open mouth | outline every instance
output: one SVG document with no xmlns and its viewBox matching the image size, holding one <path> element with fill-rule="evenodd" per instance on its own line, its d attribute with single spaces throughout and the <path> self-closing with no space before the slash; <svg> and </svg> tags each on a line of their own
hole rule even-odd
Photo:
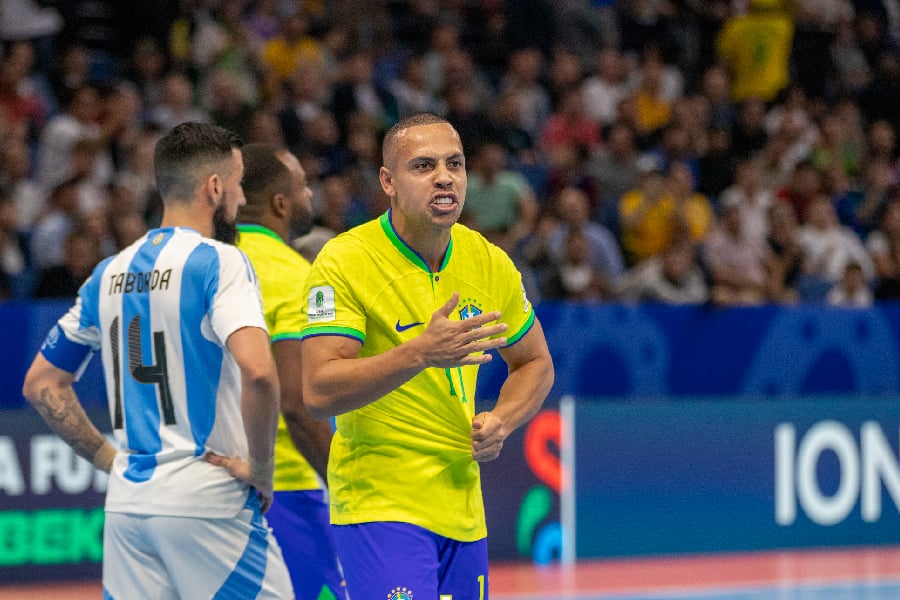
<svg viewBox="0 0 900 600">
<path fill-rule="evenodd" d="M 432 202 L 432 206 L 439 210 L 449 210 L 453 208 L 457 205 L 457 201 L 455 195 L 438 195 L 433 197 Z"/>
</svg>

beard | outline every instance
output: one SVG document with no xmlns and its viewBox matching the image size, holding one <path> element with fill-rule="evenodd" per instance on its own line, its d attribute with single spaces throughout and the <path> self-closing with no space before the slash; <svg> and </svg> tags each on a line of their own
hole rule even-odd
<svg viewBox="0 0 900 600">
<path fill-rule="evenodd" d="M 312 213 L 296 209 L 292 215 L 290 223 L 292 238 L 304 235 L 310 232 L 314 223 L 314 217 Z"/>
<path fill-rule="evenodd" d="M 229 221 L 226 215 L 224 201 L 216 210 L 213 216 L 213 238 L 218 241 L 233 245 L 235 244 L 237 237 L 236 221 Z"/>
</svg>

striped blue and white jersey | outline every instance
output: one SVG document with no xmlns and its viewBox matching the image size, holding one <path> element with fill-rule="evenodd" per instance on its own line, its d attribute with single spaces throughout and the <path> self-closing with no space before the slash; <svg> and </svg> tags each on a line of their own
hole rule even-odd
<svg viewBox="0 0 900 600">
<path fill-rule="evenodd" d="M 246 502 L 248 487 L 203 459 L 207 451 L 230 457 L 248 458 L 248 447 L 242 420 L 240 370 L 224 344 L 235 330 L 248 326 L 266 329 L 258 281 L 249 260 L 239 249 L 201 236 L 196 230 L 178 227 L 155 229 L 118 254 L 101 262 L 79 291 L 75 304 L 50 332 L 40 351 L 55 366 L 79 375 L 97 349 L 101 354 L 109 408 L 119 452 L 110 477 L 106 501 L 106 511 L 156 515 L 221 517 L 237 515 Z"/>
</svg>

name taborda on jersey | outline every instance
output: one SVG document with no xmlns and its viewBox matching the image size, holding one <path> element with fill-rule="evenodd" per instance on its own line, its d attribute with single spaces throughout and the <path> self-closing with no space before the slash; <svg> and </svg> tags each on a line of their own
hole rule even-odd
<svg viewBox="0 0 900 600">
<path fill-rule="evenodd" d="M 141 293 L 158 290 L 168 290 L 172 273 L 172 268 L 161 271 L 156 269 L 152 271 L 140 272 L 124 272 L 111 275 L 108 291 L 108 295 L 119 294 L 124 294 L 136 292 Z"/>
</svg>

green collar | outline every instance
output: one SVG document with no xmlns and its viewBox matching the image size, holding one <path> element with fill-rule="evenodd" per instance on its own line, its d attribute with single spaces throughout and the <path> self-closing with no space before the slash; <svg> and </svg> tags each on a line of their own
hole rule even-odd
<svg viewBox="0 0 900 600">
<path fill-rule="evenodd" d="M 391 217 L 392 209 L 389 209 L 378 218 L 382 229 L 389 240 L 396 249 L 409 260 L 428 273 L 432 272 L 427 263 L 420 255 L 399 236 L 393 226 Z M 446 268 L 453 250 L 453 241 L 451 237 L 438 272 L 442 271 Z"/>
<path fill-rule="evenodd" d="M 284 244 L 287 244 L 279 235 L 272 230 L 262 225 L 245 223 L 241 223 L 236 226 L 239 233 L 256 233 L 268 236 L 275 239 Z"/>
</svg>

